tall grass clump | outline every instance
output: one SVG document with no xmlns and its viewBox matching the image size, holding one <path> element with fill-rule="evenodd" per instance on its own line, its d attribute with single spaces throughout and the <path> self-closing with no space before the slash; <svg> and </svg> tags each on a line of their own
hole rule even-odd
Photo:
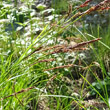
<svg viewBox="0 0 110 110">
<path fill-rule="evenodd" d="M 97 31 L 98 35 L 93 33 L 93 35 L 86 32 L 84 33 L 79 30 L 75 25 L 82 17 L 87 15 L 93 12 L 98 11 L 109 10 L 110 0 L 105 0 L 94 6 L 89 8 L 85 11 L 81 12 L 78 11 L 79 9 L 88 5 L 88 4 L 92 0 L 88 0 L 73 10 L 71 4 L 66 15 L 65 15 L 57 21 L 56 21 L 55 17 L 51 22 L 47 23 L 43 22 L 43 24 L 39 23 L 39 19 L 35 19 L 31 14 L 32 10 L 30 8 L 31 6 L 26 2 L 27 7 L 28 5 L 28 10 L 22 10 L 25 11 L 21 14 L 18 10 L 11 7 L 2 7 L 1 13 L 4 14 L 0 18 L 6 20 L 8 15 L 12 14 L 15 18 L 11 21 L 12 28 L 11 32 L 7 33 L 6 30 L 6 24 L 2 24 L 1 29 L 0 46 L 1 44 L 0 57 L 0 91 L 1 89 L 0 96 L 0 109 L 4 109 L 26 110 L 26 109 L 33 110 L 41 109 L 48 110 L 50 109 L 55 110 L 83 109 L 81 108 L 87 109 L 88 107 L 87 105 L 82 103 L 88 98 L 84 92 L 85 84 L 87 83 L 87 88 L 91 89 L 92 93 L 101 99 L 105 105 L 109 108 L 109 82 L 108 84 L 109 78 L 109 71 L 108 62 L 104 62 L 107 55 L 102 55 L 102 51 L 109 51 L 110 47 L 108 40 L 110 33 L 106 33 L 106 41 L 99 37 L 100 31 L 98 27 Z M 92 48 L 92 51 L 96 54 L 97 61 L 90 64 L 86 64 L 86 62 L 82 62 L 85 64 L 81 66 L 81 59 L 77 56 L 75 60 L 70 63 L 65 57 L 73 52 L 77 54 L 81 52 L 86 51 L 88 48 Z M 77 88 L 77 82 L 69 69 L 76 67 L 79 71 L 78 75 L 84 80 L 79 91 L 80 95 L 76 94 L 70 95 L 68 85 L 72 85 Z M 77 40 L 73 46 L 68 43 L 61 43 L 66 41 L 59 37 L 64 37 L 65 32 L 71 31 L 72 37 L 74 34 L 70 27 L 74 28 L 75 33 L 78 33 L 78 39 L 74 37 L 72 38 Z M 86 75 L 90 73 L 96 78 L 94 84 L 91 84 L 86 77 L 81 73 L 86 72 Z M 24 21 L 20 22 L 16 17 L 20 18 L 20 13 L 23 17 Z M 14 23 L 19 25 L 20 29 L 15 30 Z M 35 28 L 39 29 L 39 33 L 36 37 L 36 33 L 34 31 Z M 97 109 L 95 105 L 91 105 L 91 109 Z M 72 84 L 70 79 L 66 76 L 72 77 L 73 82 Z M 101 72 L 93 71 L 95 67 Z M 40 29 L 38 24 L 44 28 Z M 95 45 L 93 43 L 95 42 L 99 42 Z M 27 26 L 30 30 L 26 30 Z M 91 47 L 87 45 L 91 44 Z M 13 11 L 8 10 L 13 9 Z M 80 61 L 75 64 L 75 62 Z M 100 84 L 100 88 L 96 89 L 98 88 Z"/>
</svg>

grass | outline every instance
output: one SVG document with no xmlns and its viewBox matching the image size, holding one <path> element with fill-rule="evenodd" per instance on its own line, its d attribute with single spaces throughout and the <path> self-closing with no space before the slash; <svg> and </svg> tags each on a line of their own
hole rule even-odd
<svg viewBox="0 0 110 110">
<path fill-rule="evenodd" d="M 0 96 L 0 108 L 8 110 L 11 109 L 20 110 L 32 109 L 30 110 L 41 108 L 39 107 L 44 107 L 44 109 L 59 110 L 79 109 L 84 108 L 85 110 L 88 108 L 82 103 L 85 101 L 86 93 L 84 96 L 84 89 L 86 88 L 90 92 L 98 97 L 109 107 L 109 101 L 108 103 L 109 97 L 109 74 L 108 76 L 109 71 L 108 62 L 105 62 L 105 59 L 108 55 L 110 49 L 109 38 L 110 34 L 109 29 L 110 27 L 106 28 L 109 30 L 105 30 L 97 26 L 97 31 L 91 28 L 91 33 L 88 33 L 88 29 L 87 31 L 86 28 L 84 32 L 80 31 L 78 27 L 71 25 L 76 22 L 84 16 L 81 14 L 78 16 L 73 16 L 77 18 L 75 20 L 71 18 L 65 22 L 66 15 L 57 22 L 54 17 L 53 22 L 53 26 L 51 22 L 47 24 L 43 21 L 43 26 L 39 19 L 33 22 L 33 18 L 28 12 L 27 16 L 26 22 L 22 23 L 17 23 L 24 27 L 23 34 L 13 29 L 12 33 L 10 32 L 5 32 L 5 24 L 1 23 L 2 24 L 0 34 L 1 32 L 0 43 L 1 48 L 0 53 L 0 91 L 1 89 Z M 92 63 L 88 64 L 79 57 L 80 52 L 77 50 L 73 53 L 77 54 L 73 56 L 74 60 L 70 63 L 68 63 L 68 59 L 70 56 L 72 49 L 77 49 L 74 46 L 72 47 L 68 45 L 60 44 L 59 38 L 62 37 L 62 41 L 64 36 L 63 37 L 65 31 L 71 32 L 71 36 L 75 39 L 75 37 L 79 38 L 85 43 L 82 43 L 78 46 L 76 45 L 78 49 L 83 51 L 83 46 L 87 47 L 93 52 L 96 57 L 95 62 L 93 58 L 91 62 Z M 71 72 L 71 69 L 74 68 L 73 65 L 77 66 L 74 71 L 74 74 L 78 73 L 83 80 L 82 85 L 78 86 L 77 81 Z M 89 43 L 86 42 L 102 36 L 102 40 L 96 43 L 89 46 L 85 46 Z M 94 84 L 91 84 L 86 77 L 88 74 L 92 74 L 93 78 L 95 79 Z M 36 34 L 33 30 L 39 26 L 44 27 L 36 37 Z M 5 14 L 4 10 L 9 16 L 12 12 L 11 11 L 7 12 L 9 7 L 4 8 L 1 13 Z M 24 36 L 27 32 L 24 28 L 29 26 L 31 27 L 28 29 L 30 32 L 29 36 Z M 0 17 L 2 19 L 7 19 L 5 15 Z M 86 64 L 82 65 L 81 66 L 80 62 L 80 61 Z M 98 108 L 93 105 L 93 108 L 97 110 Z M 68 33 L 64 35 L 68 38 Z M 97 88 L 98 83 L 100 86 L 100 88 Z M 77 10 L 74 10 L 74 13 L 77 13 Z M 103 76 L 100 78 L 96 75 Z M 66 37 L 63 42 L 66 42 Z M 12 21 L 12 27 L 14 25 Z M 39 23 L 41 25 L 35 25 Z M 96 72 L 99 70 L 102 72 Z M 33 11 L 28 9 L 28 11 Z M 47 42 L 52 42 L 50 44 Z M 94 67 L 96 69 L 94 72 Z M 89 86 L 86 85 L 87 82 Z M 104 83 L 101 81 L 105 81 Z M 78 93 L 74 91 L 78 91 Z M 71 95 L 74 93 L 75 95 Z M 82 75 L 85 74 L 87 75 Z"/>
</svg>

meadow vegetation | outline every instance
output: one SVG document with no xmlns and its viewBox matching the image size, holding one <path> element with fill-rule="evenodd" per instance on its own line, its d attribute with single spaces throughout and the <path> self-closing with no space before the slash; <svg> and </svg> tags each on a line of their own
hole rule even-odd
<svg viewBox="0 0 110 110">
<path fill-rule="evenodd" d="M 110 8 L 110 0 L 103 0 L 94 5 L 94 3 L 91 5 L 92 0 L 82 1 L 67 2 L 66 0 L 62 0 L 58 2 L 57 0 L 53 0 L 51 6 L 46 7 L 46 4 L 37 4 L 36 6 L 35 0 L 26 0 L 16 1 L 7 0 L 3 1 L 0 1 L 0 109 L 3 110 L 63 110 L 110 110 L 110 41 L 110 22 L 109 10 Z M 95 16 L 100 16 L 100 22 L 92 18 L 95 14 Z"/>
</svg>

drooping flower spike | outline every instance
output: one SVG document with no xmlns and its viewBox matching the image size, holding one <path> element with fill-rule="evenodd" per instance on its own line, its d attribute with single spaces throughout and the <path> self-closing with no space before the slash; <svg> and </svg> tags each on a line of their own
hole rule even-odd
<svg viewBox="0 0 110 110">
<path fill-rule="evenodd" d="M 89 5 L 87 4 L 93 0 L 88 0 L 86 1 L 77 8 L 78 9 Z"/>
<path fill-rule="evenodd" d="M 90 13 L 92 11 L 98 11 L 109 10 L 110 8 L 110 0 L 103 0 L 105 1 L 101 2 L 98 4 L 92 7 L 85 12 Z M 87 4 L 93 0 L 88 0 L 86 1 L 77 8 L 78 9 L 89 5 Z"/>
<path fill-rule="evenodd" d="M 109 10 L 110 8 L 110 0 L 103 0 L 105 1 L 101 2 L 98 4 L 92 7 L 91 7 L 87 10 L 81 13 L 76 13 L 78 14 L 74 15 L 76 17 L 81 16 L 85 16 L 83 15 L 89 14 L 94 11 L 100 11 Z M 86 2 L 82 4 L 84 6 L 83 4 L 85 4 L 91 1 L 92 0 L 87 0 Z M 81 6 L 82 5 L 80 5 L 80 6 Z"/>
</svg>

